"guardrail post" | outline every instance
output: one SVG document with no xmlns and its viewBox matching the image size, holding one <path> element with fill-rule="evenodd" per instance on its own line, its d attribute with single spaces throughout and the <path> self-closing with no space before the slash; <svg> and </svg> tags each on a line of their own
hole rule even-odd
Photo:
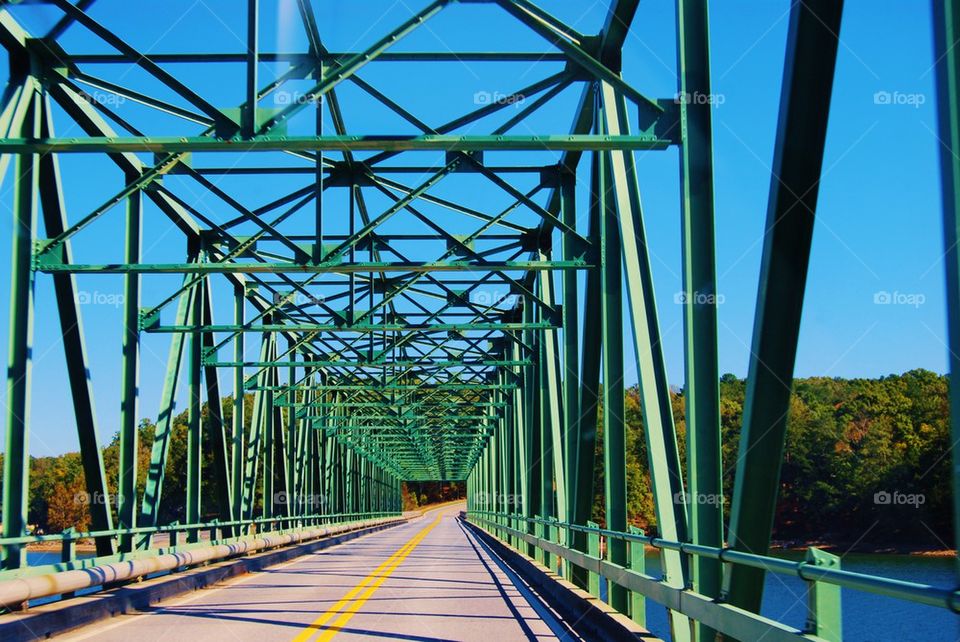
<svg viewBox="0 0 960 642">
<path fill-rule="evenodd" d="M 170 531 L 169 536 L 169 546 L 174 549 L 178 543 L 178 537 L 179 533 L 176 527 L 179 526 L 179 521 L 174 521 L 171 525 L 174 530 Z"/>
<path fill-rule="evenodd" d="M 830 642 L 839 642 L 842 638 L 841 597 L 841 587 L 823 582 L 813 580 L 807 581 L 808 605 L 808 612 L 806 628 L 806 632 L 817 636 Z M 805 559 L 808 564 L 840 570 L 840 557 L 816 548 L 808 548 Z"/>
<path fill-rule="evenodd" d="M 587 534 L 587 555 L 598 560 L 600 559 L 600 537 L 598 532 L 592 531 Z M 600 598 L 600 576 L 596 573 L 592 571 L 588 571 L 588 592 L 596 597 Z M 598 529 L 599 525 L 591 521 L 587 521 L 587 527 L 593 529 Z"/>
<path fill-rule="evenodd" d="M 547 524 L 545 524 L 545 539 L 551 543 L 557 543 L 557 533 L 556 518 L 551 516 L 547 518 Z M 558 572 L 559 558 L 555 558 L 556 556 L 545 554 L 545 565 L 553 572 Z"/>
<path fill-rule="evenodd" d="M 76 544 L 75 535 L 76 531 L 72 526 L 62 531 L 63 539 L 61 543 L 61 562 L 68 563 L 75 561 L 76 557 Z M 75 596 L 75 591 L 61 593 L 61 599 L 66 599 Z"/>
<path fill-rule="evenodd" d="M 537 518 L 544 521 L 538 522 L 539 529 L 539 533 L 538 537 L 542 540 L 546 540 L 549 539 L 549 526 L 546 522 L 547 518 L 543 515 L 538 515 Z M 545 567 L 549 569 L 551 556 L 545 549 L 540 548 L 541 556 L 542 557 L 541 562 Z"/>
<path fill-rule="evenodd" d="M 76 541 L 74 537 L 76 530 L 72 527 L 65 529 L 62 533 L 63 538 L 61 549 L 61 562 L 67 563 L 75 561 L 76 557 Z"/>
<path fill-rule="evenodd" d="M 544 550 L 538 546 L 534 546 L 534 557 L 537 562 L 544 564 L 545 562 Z M 533 525 L 534 527 L 534 536 L 538 539 L 543 539 L 543 524 L 539 521 L 535 521 Z"/>
<path fill-rule="evenodd" d="M 629 569 L 640 573 L 645 573 L 645 542 L 634 540 L 629 541 Z M 630 606 L 630 616 L 633 621 L 642 626 L 645 626 L 645 598 L 643 594 L 635 591 L 629 591 L 630 598 L 629 602 Z M 643 530 L 633 526 L 629 526 L 628 532 L 632 534 L 641 536 L 645 535 Z"/>
</svg>

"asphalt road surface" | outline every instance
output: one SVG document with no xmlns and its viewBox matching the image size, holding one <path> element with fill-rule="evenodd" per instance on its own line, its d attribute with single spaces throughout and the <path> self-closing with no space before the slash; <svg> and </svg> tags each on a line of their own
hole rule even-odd
<svg viewBox="0 0 960 642">
<path fill-rule="evenodd" d="M 121 616 L 74 632 L 64 639 L 107 641 L 268 641 L 382 640 L 507 642 L 517 640 L 580 639 L 455 518 L 464 505 L 458 504 L 428 512 L 422 518 L 199 591 L 159 604 L 155 611 Z"/>
</svg>

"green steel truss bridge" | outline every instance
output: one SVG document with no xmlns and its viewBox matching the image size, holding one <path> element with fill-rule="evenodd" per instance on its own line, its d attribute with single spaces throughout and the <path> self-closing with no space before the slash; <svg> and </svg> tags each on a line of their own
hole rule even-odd
<svg viewBox="0 0 960 642">
<path fill-rule="evenodd" d="M 0 108 L 0 163 L 13 214 L 0 581 L 0 602 L 14 611 L 33 600 L 107 582 L 106 588 L 158 571 L 359 528 L 378 529 L 401 520 L 401 482 L 467 480 L 469 523 L 599 596 L 604 581 L 604 601 L 642 626 L 646 607 L 666 606 L 674 639 L 841 640 L 841 586 L 958 611 L 956 587 L 933 587 L 843 571 L 838 557 L 812 549 L 802 564 L 768 557 L 792 380 L 842 14 L 840 0 L 808 0 L 792 4 L 742 434 L 732 503 L 675 501 L 677 497 L 721 496 L 711 100 L 707 2 L 676 0 L 677 51 L 677 97 L 648 94 L 642 80 L 621 74 L 621 52 L 638 8 L 637 0 L 614 0 L 599 33 L 579 33 L 530 0 L 439 0 L 415 3 L 408 20 L 332 26 L 321 19 L 323 1 L 290 0 L 303 49 L 282 49 L 261 27 L 276 3 L 236 0 L 247 26 L 234 51 L 143 49 L 136 32 L 138 3 L 50 0 L 0 3 L 0 36 L 11 70 Z M 684 327 L 687 474 L 682 475 L 636 169 L 637 156 L 679 149 Z M 117 500 L 89 502 L 90 533 L 28 534 L 30 404 L 71 403 L 89 497 Z M 960 204 L 960 1 L 934 2 L 955 435 L 960 440 L 960 260 L 956 246 Z M 116 487 L 108 487 L 89 365 L 92 346 L 85 336 L 79 285 L 105 274 L 121 280 L 119 463 Z M 654 539 L 627 526 L 625 468 L 624 363 L 637 373 L 659 532 Z M 497 14 L 505 28 L 539 47 L 482 51 L 426 50 L 404 44 L 476 13 Z M 161 521 L 178 386 L 187 389 L 186 503 L 179 524 Z M 800 628 L 758 616 L 765 575 L 797 576 L 809 586 L 807 622 Z M 472 104 L 438 101 L 426 115 L 409 106 L 427 77 L 433 87 L 473 82 L 463 65 L 503 70 L 501 93 L 477 82 Z M 159 409 L 138 405 L 146 345 L 168 349 Z M 33 358 L 63 346 L 69 390 L 52 390 L 30 377 Z M 605 528 L 590 523 L 598 420 L 602 427 Z M 36 541 L 58 542 L 64 555 L 58 564 L 28 564 L 26 546 Z M 99 202 L 78 208 L 66 196 L 73 171 L 95 186 Z M 61 336 L 51 344 L 34 343 L 34 324 L 55 306 Z M 138 421 L 158 416 L 147 465 L 138 467 Z M 353 31 L 363 46 L 341 52 L 328 47 L 330 29 Z M 662 574 L 644 572 L 643 544 L 661 549 Z M 78 558 L 74 545 L 83 537 L 96 542 L 94 557 Z M 360 101 L 384 114 L 374 122 L 357 122 Z M 202 25 L 192 25 L 189 40 L 202 41 Z"/>
</svg>

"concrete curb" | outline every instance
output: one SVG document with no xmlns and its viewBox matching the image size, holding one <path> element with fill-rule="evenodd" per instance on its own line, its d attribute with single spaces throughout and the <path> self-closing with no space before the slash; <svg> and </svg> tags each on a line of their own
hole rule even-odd
<svg viewBox="0 0 960 642">
<path fill-rule="evenodd" d="M 663 642 L 652 634 L 596 597 L 567 581 L 541 564 L 501 542 L 476 525 L 471 523 L 461 513 L 460 520 L 476 536 L 497 553 L 509 567 L 525 580 L 561 617 L 577 633 L 587 640 Z"/>
<path fill-rule="evenodd" d="M 103 592 L 68 599 L 30 608 L 26 611 L 0 615 L 0 640 L 7 642 L 29 642 L 46 639 L 118 615 L 151 610 L 164 600 L 203 588 L 234 577 L 262 570 L 268 567 L 369 534 L 406 523 L 403 518 L 397 521 L 349 531 L 330 537 L 226 560 L 205 566 L 144 581 L 131 583 Z"/>
</svg>

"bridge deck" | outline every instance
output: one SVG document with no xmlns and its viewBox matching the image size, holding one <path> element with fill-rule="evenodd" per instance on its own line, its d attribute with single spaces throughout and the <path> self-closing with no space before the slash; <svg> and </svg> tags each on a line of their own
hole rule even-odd
<svg viewBox="0 0 960 642">
<path fill-rule="evenodd" d="M 120 616 L 108 623 L 86 628 L 74 633 L 69 639 L 125 640 L 201 640 L 206 639 L 271 641 L 348 639 L 441 640 L 519 640 L 580 639 L 525 587 L 518 587 L 472 534 L 465 530 L 455 517 L 462 506 L 457 505 L 427 513 L 425 517 L 374 535 L 368 536 L 159 605 L 154 612 Z"/>
</svg>

